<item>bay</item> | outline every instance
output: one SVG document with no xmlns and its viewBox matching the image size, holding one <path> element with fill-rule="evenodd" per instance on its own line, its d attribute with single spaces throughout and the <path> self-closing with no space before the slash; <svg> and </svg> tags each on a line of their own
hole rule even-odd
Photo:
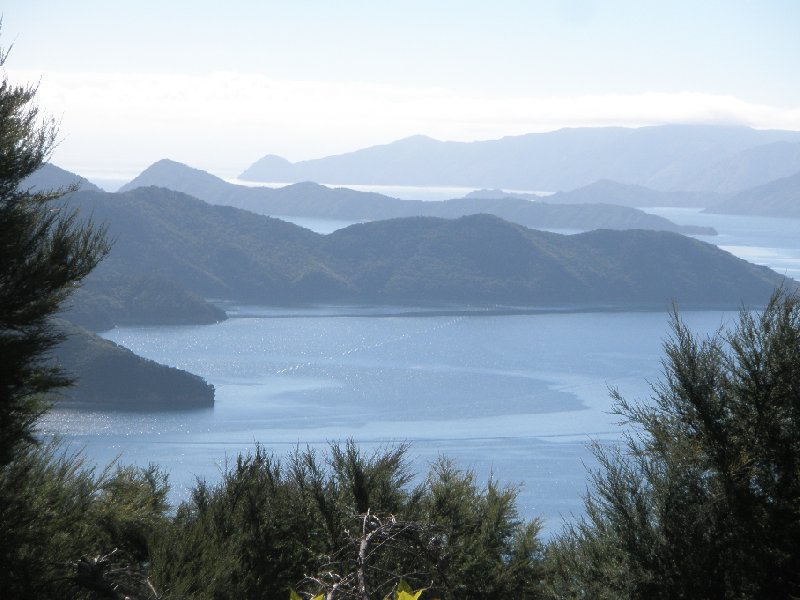
<svg viewBox="0 0 800 600">
<path fill-rule="evenodd" d="M 128 413 L 55 409 L 43 421 L 43 433 L 60 433 L 73 448 L 83 448 L 88 457 L 102 465 L 120 455 L 120 463 L 159 464 L 171 474 L 174 502 L 186 497 L 197 476 L 217 480 L 225 462 L 259 443 L 280 457 L 305 445 L 322 448 L 330 441 L 353 438 L 368 451 L 387 444 L 410 442 L 409 455 L 417 472 L 424 472 L 439 455 L 449 456 L 463 469 L 473 469 L 479 480 L 495 479 L 511 485 L 522 484 L 518 505 L 525 518 L 542 517 L 547 536 L 558 530 L 563 520 L 582 513 L 581 497 L 586 488 L 587 468 L 594 464 L 589 442 L 614 443 L 621 433 L 615 416 L 610 413 L 609 387 L 618 388 L 626 397 L 648 399 L 651 383 L 660 379 L 661 342 L 668 334 L 668 315 L 662 312 L 552 313 L 505 316 L 426 315 L 347 307 L 284 310 L 272 308 L 233 307 L 229 321 L 204 327 L 126 327 L 107 332 L 106 337 L 148 358 L 200 374 L 217 387 L 215 408 L 195 411 Z M 682 318 L 703 336 L 730 322 L 736 314 L 710 311 L 685 313 Z"/>
</svg>

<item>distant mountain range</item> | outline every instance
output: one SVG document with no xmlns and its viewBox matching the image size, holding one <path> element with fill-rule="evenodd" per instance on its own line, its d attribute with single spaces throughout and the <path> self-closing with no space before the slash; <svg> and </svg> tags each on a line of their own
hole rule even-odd
<svg viewBox="0 0 800 600">
<path fill-rule="evenodd" d="M 600 180 L 586 186 L 570 191 L 555 193 L 544 198 L 545 202 L 556 205 L 575 204 L 589 204 L 600 203 L 637 208 L 642 207 L 707 207 L 715 205 L 723 201 L 728 196 L 721 194 L 706 192 L 681 192 L 675 191 L 667 192 L 650 189 L 640 185 L 621 183 L 609 180 Z M 525 198 L 529 200 L 533 199 L 530 194 L 509 193 L 498 190 L 492 190 L 487 192 L 496 196 Z M 482 197 L 482 191 L 478 190 L 469 194 L 468 197 L 477 198 Z"/>
<path fill-rule="evenodd" d="M 685 307 L 733 307 L 763 303 L 776 285 L 796 285 L 768 269 L 747 263 L 711 245 L 669 232 L 604 230 L 569 236 L 532 230 L 488 215 L 474 215 L 453 220 L 425 217 L 406 218 L 355 225 L 324 236 L 279 220 L 228 207 L 210 205 L 189 196 L 161 188 L 140 188 L 124 193 L 77 192 L 69 198 L 69 204 L 109 225 L 109 234 L 117 240 L 113 252 L 97 271 L 98 278 L 125 272 L 128 276 L 149 276 L 167 280 L 198 295 L 261 304 L 298 304 L 343 303 L 350 304 L 560 307 L 589 308 L 612 307 L 665 307 L 673 298 Z"/>
<path fill-rule="evenodd" d="M 576 128 L 468 143 L 439 141 L 423 136 L 415 136 L 384 145 L 371 147 L 340 155 L 293 163 L 271 154 L 258 160 L 240 175 L 241 180 L 286 183 L 313 181 L 329 184 L 372 184 L 476 187 L 552 191 L 572 190 L 603 179 L 644 186 L 661 191 L 735 192 L 800 172 L 800 131 L 758 130 L 740 126 L 666 125 L 640 128 Z"/>
<path fill-rule="evenodd" d="M 704 212 L 722 214 L 736 214 L 793 218 L 800 218 L 800 173 L 732 194 L 716 194 L 697 192 L 661 192 L 638 186 L 603 180 L 576 190 L 551 194 L 544 199 L 547 203 L 561 205 L 576 203 L 601 202 L 623 206 L 684 207 L 706 207 Z M 537 195 L 493 189 L 484 189 L 471 192 L 466 197 L 475 200 L 483 198 L 495 200 L 506 198 L 515 198 L 531 201 L 540 199 Z"/>
<path fill-rule="evenodd" d="M 211 203 L 234 206 L 265 215 L 323 218 L 351 221 L 371 221 L 410 216 L 431 216 L 443 218 L 456 218 L 472 214 L 487 213 L 531 228 L 585 230 L 602 228 L 613 229 L 649 229 L 694 234 L 714 235 L 713 229 L 678 225 L 664 218 L 629 207 L 597 204 L 619 196 L 631 201 L 636 191 L 616 183 L 623 191 L 614 193 L 608 189 L 615 184 L 607 183 L 602 193 L 596 193 L 594 204 L 590 204 L 592 193 L 584 194 L 586 205 L 560 206 L 561 194 L 557 201 L 525 198 L 515 198 L 508 194 L 489 199 L 473 197 L 433 202 L 402 200 L 374 193 L 359 192 L 345 188 L 331 188 L 306 182 L 275 189 L 266 187 L 251 187 L 231 184 L 206 172 L 170 160 L 160 160 L 119 190 L 123 192 L 146 186 L 156 186 L 183 192 Z M 663 193 L 645 190 L 652 195 L 662 197 Z"/>
<path fill-rule="evenodd" d="M 800 219 L 800 171 L 792 176 L 776 180 L 764 185 L 749 189 L 734 195 L 722 202 L 706 209 L 706 212 L 729 214 L 737 214 L 796 218 Z M 798 238 L 800 238 L 800 222 L 798 228 Z"/>
</svg>

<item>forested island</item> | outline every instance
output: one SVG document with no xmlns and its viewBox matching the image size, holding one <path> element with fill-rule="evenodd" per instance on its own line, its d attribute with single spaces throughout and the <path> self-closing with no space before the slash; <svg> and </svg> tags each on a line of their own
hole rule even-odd
<svg viewBox="0 0 800 600">
<path fill-rule="evenodd" d="M 466 198 L 485 199 L 519 198 L 531 201 L 543 201 L 552 205 L 591 204 L 607 204 L 634 208 L 649 207 L 692 207 L 703 208 L 715 205 L 727 198 L 725 194 L 709 192 L 663 191 L 651 189 L 641 185 L 620 183 L 606 178 L 569 191 L 560 191 L 543 197 L 534 194 L 506 191 L 499 189 L 490 189 L 476 190 L 467 194 Z"/>
</svg>

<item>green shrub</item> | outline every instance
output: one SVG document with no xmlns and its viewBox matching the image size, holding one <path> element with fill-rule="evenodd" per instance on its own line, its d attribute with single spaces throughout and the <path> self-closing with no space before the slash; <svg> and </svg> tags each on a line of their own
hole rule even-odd
<svg viewBox="0 0 800 600">
<path fill-rule="evenodd" d="M 515 508 L 516 491 L 489 483 L 484 489 L 475 484 L 473 474 L 458 471 L 447 460 L 436 463 L 425 481 L 414 488 L 405 457 L 407 447 L 383 448 L 367 456 L 352 442 L 332 445 L 322 456 L 310 449 L 296 452 L 282 463 L 258 446 L 253 454 L 239 457 L 215 487 L 199 482 L 190 501 L 180 506 L 175 520 L 153 554 L 153 579 L 172 598 L 273 598 L 285 596 L 291 587 L 314 595 L 337 587 L 342 598 L 362 586 L 368 589 L 367 597 L 382 598 L 392 592 L 402 576 L 415 589 L 428 588 L 423 598 L 536 598 L 540 576 L 540 545 L 537 539 L 538 524 L 520 521 Z"/>
<path fill-rule="evenodd" d="M 118 468 L 111 466 L 99 473 L 86 466 L 81 456 L 65 454 L 63 448 L 56 443 L 37 448 L 30 448 L 10 464 L 0 468 L 0 519 L 4 534 L 0 539 L 0 589 L 5 597 L 17 599 L 75 598 L 96 597 L 78 579 L 78 563 L 109 555 L 109 566 L 125 568 L 113 581 L 131 593 L 146 589 L 146 567 L 149 560 L 149 546 L 153 536 L 167 524 L 166 477 L 154 467 L 142 469 L 132 467 Z"/>
<path fill-rule="evenodd" d="M 777 293 L 762 314 L 743 311 L 736 328 L 698 341 L 675 315 L 672 338 L 665 345 L 665 381 L 655 387 L 651 403 L 631 403 L 616 395 L 618 413 L 631 425 L 624 449 L 597 452 L 602 468 L 593 476 L 593 488 L 586 501 L 587 517 L 551 545 L 551 596 L 561 598 L 761 598 L 780 599 L 800 596 L 800 296 Z"/>
</svg>

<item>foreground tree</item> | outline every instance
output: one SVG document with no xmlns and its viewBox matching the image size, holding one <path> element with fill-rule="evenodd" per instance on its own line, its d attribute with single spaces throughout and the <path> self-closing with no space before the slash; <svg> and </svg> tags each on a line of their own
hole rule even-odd
<svg viewBox="0 0 800 600">
<path fill-rule="evenodd" d="M 0 597 L 18 600 L 37 600 L 74 598 L 151 600 L 157 596 L 147 579 L 150 540 L 168 524 L 166 495 L 168 490 L 165 476 L 157 468 L 109 467 L 98 473 L 86 464 L 81 457 L 64 453 L 64 449 L 55 443 L 40 447 L 31 447 L 0 471 Z"/>
<path fill-rule="evenodd" d="M 0 84 L 0 595 L 4 598 L 121 598 L 128 592 L 139 598 L 153 597 L 140 568 L 147 562 L 148 540 L 165 517 L 166 482 L 156 469 L 110 469 L 99 474 L 84 466 L 79 456 L 65 456 L 58 446 L 39 447 L 33 434 L 36 421 L 46 407 L 46 395 L 71 382 L 69 377 L 52 364 L 48 353 L 62 338 L 51 319 L 80 282 L 109 251 L 102 231 L 57 202 L 68 190 L 40 193 L 25 189 L 24 179 L 44 164 L 54 146 L 56 130 L 52 121 L 40 122 L 35 102 L 36 88 L 12 85 L 4 75 Z M 7 56 L 0 50 L 0 69 Z"/>
<path fill-rule="evenodd" d="M 800 296 L 777 292 L 763 313 L 742 312 L 735 329 L 698 341 L 676 315 L 673 320 L 673 337 L 666 343 L 665 382 L 654 387 L 653 403 L 631 403 L 615 394 L 618 412 L 632 426 L 623 450 L 597 450 L 601 466 L 586 504 L 587 516 L 552 545 L 550 556 L 552 597 L 564 598 L 795 598 L 800 596 Z"/>
<path fill-rule="evenodd" d="M 242 456 L 224 473 L 222 482 L 215 487 L 199 484 L 191 500 L 180 507 L 173 525 L 163 533 L 153 552 L 152 581 L 171 598 L 287 598 L 292 587 L 305 599 L 322 595 L 333 600 L 380 600 L 396 591 L 402 579 L 414 590 L 425 588 L 421 598 L 471 600 L 501 598 L 531 599 L 540 597 L 541 546 L 537 538 L 538 523 L 520 520 L 515 509 L 516 490 L 491 483 L 484 487 L 477 486 L 471 473 L 459 471 L 446 461 L 436 463 L 425 481 L 412 488 L 403 445 L 365 454 L 352 443 L 331 445 L 330 452 L 321 455 L 309 450 L 298 452 L 282 463 L 259 448 L 250 456 Z"/>
<path fill-rule="evenodd" d="M 109 249 L 102 232 L 91 224 L 79 224 L 75 214 L 55 203 L 68 189 L 47 193 L 34 193 L 21 187 L 24 179 L 43 165 L 53 148 L 57 136 L 53 121 L 40 122 L 35 101 L 36 87 L 12 85 L 4 75 L 0 87 L 0 358 L 0 466 L 6 465 L 32 440 L 33 425 L 44 408 L 41 396 L 69 383 L 69 378 L 49 363 L 47 353 L 62 339 L 50 320 L 78 283 L 95 267 Z M 5 64 L 6 54 L 0 49 L 0 69 Z"/>
</svg>

